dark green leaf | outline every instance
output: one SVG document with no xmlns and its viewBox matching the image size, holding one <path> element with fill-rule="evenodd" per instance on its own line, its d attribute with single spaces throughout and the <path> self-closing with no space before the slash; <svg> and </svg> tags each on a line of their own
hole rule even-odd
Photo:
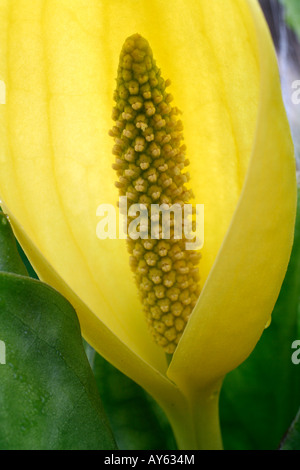
<svg viewBox="0 0 300 470">
<path fill-rule="evenodd" d="M 38 281 L 16 275 L 0 273 L 0 337 L 6 347 L 6 365 L 0 365 L 0 449 L 113 449 L 115 445 L 101 405 L 97 388 L 83 348 L 78 320 L 73 309 L 68 302 L 52 289 Z"/>
<path fill-rule="evenodd" d="M 150 396 L 139 386 L 112 366 L 87 346 L 94 373 L 96 378 L 103 404 L 112 428 L 119 448 L 123 450 L 131 450 L 176 449 L 176 446 L 172 431 L 166 418 L 162 411 Z"/>
<path fill-rule="evenodd" d="M 8 220 L 4 214 L 0 211 L 0 271 L 15 273 L 15 274 L 28 275 L 27 271 L 19 255 L 17 247 L 16 241 L 10 227 Z"/>
<path fill-rule="evenodd" d="M 30 277 L 37 279 L 38 279 L 38 277 L 30 263 L 23 250 L 17 241 L 17 246 L 18 252 L 21 258 L 22 262 L 25 266 L 28 273 Z"/>
<path fill-rule="evenodd" d="M 300 410 L 299 410 L 297 415 L 288 432 L 286 437 L 283 442 L 280 448 L 282 450 L 300 450 Z"/>
<path fill-rule="evenodd" d="M 222 390 L 220 404 L 222 429 L 225 448 L 230 449 L 276 449 L 295 416 L 300 404 L 300 365 L 293 364 L 291 358 L 293 351 L 291 347 L 294 340 L 300 339 L 299 323 L 300 305 L 300 210 L 298 205 L 298 213 L 293 251 L 284 283 L 273 313 L 271 326 L 266 330 L 251 356 L 238 368 L 227 376 Z"/>
<path fill-rule="evenodd" d="M 40 449 L 115 449 L 115 443 L 99 397 L 98 389 L 84 350 L 79 324 L 75 311 L 63 297 L 50 287 L 40 282 L 21 275 L 0 272 L 0 446 L 0 450 L 15 449 L 35 450 Z M 21 263 L 16 245 L 6 219 L 0 213 L 0 267 L 9 271 L 26 272 Z"/>
</svg>

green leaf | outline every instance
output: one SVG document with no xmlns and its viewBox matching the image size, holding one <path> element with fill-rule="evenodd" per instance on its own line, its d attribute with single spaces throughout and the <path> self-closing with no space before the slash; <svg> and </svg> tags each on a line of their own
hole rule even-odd
<svg viewBox="0 0 300 470">
<path fill-rule="evenodd" d="M 299 38 L 300 38 L 300 4 L 299 0 L 280 0 L 280 2 L 284 5 L 285 11 L 285 15 L 287 24 L 295 31 Z"/>
<path fill-rule="evenodd" d="M 114 449 L 115 445 L 101 405 L 97 388 L 83 348 L 78 320 L 72 307 L 54 290 L 38 281 L 16 275 L 0 273 L 0 337 L 6 347 L 6 364 L 0 366 L 0 449 Z"/>
<path fill-rule="evenodd" d="M 21 258 L 23 264 L 24 264 L 27 271 L 30 277 L 35 278 L 33 279 L 38 279 L 38 277 L 29 261 L 22 248 L 16 240 L 18 252 Z"/>
<path fill-rule="evenodd" d="M 75 311 L 67 301 L 53 289 L 39 281 L 17 274 L 0 272 L 0 450 L 7 450 L 44 450 L 53 449 L 64 450 L 115 449 L 116 445 L 103 409 L 96 383 L 84 351 L 79 324 Z M 1 213 L 0 224 L 0 269 L 22 271 L 20 258 L 8 224 L 2 224 L 3 218 Z"/>
<path fill-rule="evenodd" d="M 294 246 L 288 270 L 277 302 L 272 315 L 272 322 L 270 326 L 265 332 L 252 354 L 241 366 L 229 374 L 225 379 L 220 400 L 221 423 L 225 448 L 230 449 L 277 449 L 283 437 L 295 416 L 300 404 L 300 365 L 293 364 L 291 358 L 293 351 L 291 347 L 294 340 L 300 339 L 299 319 L 300 315 L 300 205 L 298 205 L 298 213 L 296 225 Z"/>
<path fill-rule="evenodd" d="M 280 448 L 280 450 L 300 450 L 300 410 L 299 410 L 296 417 L 289 430 L 286 437 L 283 442 Z"/>
<path fill-rule="evenodd" d="M 119 448 L 123 450 L 160 450 L 176 449 L 176 445 L 171 428 L 163 412 L 149 395 L 133 381 L 112 366 L 87 345 L 87 352 L 90 359 L 99 389 L 100 395 L 116 439 Z"/>
<path fill-rule="evenodd" d="M 27 271 L 19 255 L 15 238 L 12 232 L 10 225 L 6 216 L 0 211 L 0 271 L 5 271 L 23 275 L 28 275 Z"/>
</svg>

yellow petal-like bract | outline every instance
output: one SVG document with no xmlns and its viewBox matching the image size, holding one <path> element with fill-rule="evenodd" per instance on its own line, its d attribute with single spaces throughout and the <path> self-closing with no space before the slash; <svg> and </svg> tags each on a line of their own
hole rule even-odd
<svg viewBox="0 0 300 470">
<path fill-rule="evenodd" d="M 149 391 L 165 408 L 176 431 L 186 403 L 193 408 L 196 398 L 209 389 L 213 396 L 225 374 L 243 361 L 255 346 L 270 316 L 286 271 L 292 245 L 296 202 L 296 180 L 291 137 L 282 101 L 275 53 L 268 29 L 256 0 L 175 0 L 171 2 L 155 0 L 0 0 L 0 79 L 6 86 L 6 105 L 0 105 L 0 194 L 4 209 L 9 215 L 16 235 L 40 277 L 63 293 L 76 307 L 84 336 L 96 350 Z M 170 89 L 183 113 L 185 142 L 190 163 L 191 184 L 196 203 L 205 205 L 205 238 L 200 269 L 201 279 L 201 295 L 178 345 L 169 369 L 163 351 L 153 342 L 143 318 L 142 309 L 128 262 L 125 240 L 99 240 L 96 235 L 97 207 L 102 203 L 116 205 L 118 192 L 114 185 L 115 178 L 110 136 L 112 100 L 120 51 L 125 39 L 138 32 L 149 41 L 158 65 L 172 82 Z M 182 410 L 172 419 L 172 410 L 177 407 Z"/>
</svg>

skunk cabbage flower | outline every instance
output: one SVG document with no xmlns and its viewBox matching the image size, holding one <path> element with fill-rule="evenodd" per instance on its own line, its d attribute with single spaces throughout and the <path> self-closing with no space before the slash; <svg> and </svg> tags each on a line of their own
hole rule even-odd
<svg viewBox="0 0 300 470">
<path fill-rule="evenodd" d="M 224 376 L 248 357 L 268 323 L 286 271 L 293 239 L 296 198 L 294 151 L 283 105 L 274 47 L 257 0 L 0 0 L 0 81 L 6 86 L 6 103 L 0 107 L 0 192 L 3 209 L 10 217 L 14 232 L 40 278 L 61 292 L 77 310 L 84 338 L 111 363 L 142 386 L 162 405 L 173 427 L 180 448 L 221 448 L 221 440 L 218 425 L 218 393 Z M 183 194 L 194 195 L 193 203 L 205 204 L 205 239 L 200 260 L 197 259 L 199 275 L 182 271 L 181 288 L 200 283 L 180 299 L 189 311 L 173 331 L 181 333 L 154 342 L 145 319 L 139 291 L 143 281 L 141 276 L 132 276 L 125 239 L 100 239 L 96 236 L 99 204 L 110 204 L 117 209 L 118 192 L 115 183 L 128 195 L 128 181 L 135 174 L 134 191 L 156 198 L 162 193 L 170 196 L 168 176 L 181 178 Z M 165 154 L 160 129 L 167 134 L 170 113 L 176 115 L 177 106 L 182 112 L 183 131 L 176 123 L 167 157 L 156 167 L 152 161 Z M 159 296 L 164 297 L 164 279 L 154 272 L 152 306 L 168 314 L 168 305 L 159 302 Z M 112 139 L 108 132 L 115 127 L 110 114 L 115 103 L 130 127 L 120 121 L 114 110 L 114 118 L 126 134 L 118 134 L 116 129 L 110 132 L 117 139 L 117 148 L 112 156 Z M 125 135 L 123 143 L 134 142 L 134 159 L 124 166 L 124 149 L 119 135 Z M 143 152 L 161 176 L 145 174 L 150 169 L 137 160 Z M 162 336 L 174 326 L 175 316 L 161 327 Z M 145 260 L 148 268 L 158 266 L 155 253 Z M 182 169 L 186 164 L 191 177 L 185 189 Z M 119 53 L 129 37 L 134 47 L 128 47 L 127 56 Z M 172 257 L 165 272 L 177 270 Z M 171 172 L 169 162 L 182 163 Z M 165 163 L 168 167 L 167 177 L 161 177 Z M 144 46 L 136 47 L 135 40 L 142 38 Z M 174 302 L 182 292 L 172 290 Z M 174 353 L 168 361 L 165 352 Z M 139 252 L 138 261 L 146 254 Z"/>
</svg>

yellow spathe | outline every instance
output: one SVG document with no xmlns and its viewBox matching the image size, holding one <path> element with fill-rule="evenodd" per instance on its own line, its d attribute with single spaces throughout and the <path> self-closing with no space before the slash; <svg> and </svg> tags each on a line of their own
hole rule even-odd
<svg viewBox="0 0 300 470">
<path fill-rule="evenodd" d="M 208 395 L 215 396 L 223 376 L 246 358 L 255 346 L 272 311 L 285 273 L 292 245 L 296 200 L 296 180 L 291 137 L 282 102 L 275 53 L 264 19 L 256 0 L 175 0 L 171 3 L 161 0 L 0 0 L 0 79 L 6 83 L 7 103 L 0 106 L 0 193 L 4 209 L 10 216 L 16 235 L 41 278 L 62 292 L 76 307 L 84 336 L 98 352 L 147 389 L 165 407 L 180 441 L 180 425 L 186 403 L 193 408 L 197 398 L 205 404 Z M 165 78 L 173 80 L 170 90 L 183 114 L 185 141 L 190 162 L 191 184 L 198 204 L 205 204 L 205 241 L 201 263 L 202 293 L 168 370 L 163 351 L 153 343 L 145 322 L 130 269 L 124 240 L 100 240 L 96 238 L 97 208 L 102 203 L 116 204 L 118 192 L 114 185 L 115 178 L 110 136 L 112 99 L 120 50 L 125 39 L 136 31 L 148 40 Z M 183 437 L 180 445 L 187 445 Z"/>
</svg>

